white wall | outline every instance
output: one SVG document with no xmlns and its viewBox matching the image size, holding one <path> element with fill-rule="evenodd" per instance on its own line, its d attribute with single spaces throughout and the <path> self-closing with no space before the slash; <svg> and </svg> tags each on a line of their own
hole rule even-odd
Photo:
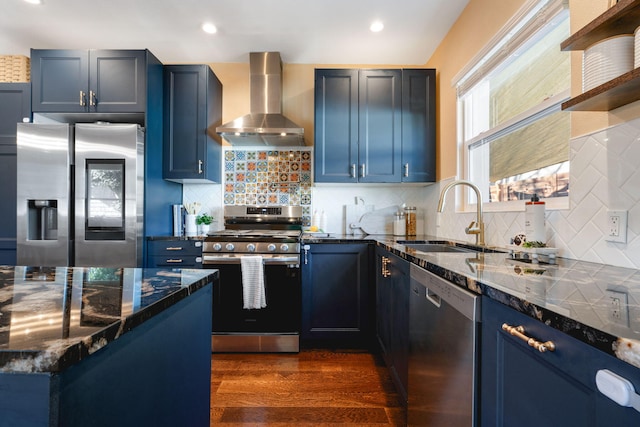
<svg viewBox="0 0 640 427">
<path fill-rule="evenodd" d="M 312 197 L 313 209 L 320 213 L 324 210 L 327 214 L 327 230 L 333 233 L 352 232 L 346 223 L 345 210 L 346 205 L 372 205 L 376 211 L 395 206 L 399 207 L 403 204 L 420 207 L 420 212 L 424 214 L 425 196 L 425 186 L 404 185 L 344 184 L 338 184 L 332 185 L 323 184 L 314 186 Z M 393 217 L 391 213 L 387 217 L 390 230 Z"/>
</svg>

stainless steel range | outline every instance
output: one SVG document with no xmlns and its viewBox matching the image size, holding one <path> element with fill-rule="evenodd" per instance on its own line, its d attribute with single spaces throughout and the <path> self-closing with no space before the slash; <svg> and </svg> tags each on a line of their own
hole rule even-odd
<svg viewBox="0 0 640 427">
<path fill-rule="evenodd" d="M 301 318 L 300 241 L 302 222 L 302 208 L 298 206 L 236 206 L 225 206 L 225 230 L 210 233 L 205 239 L 203 249 L 203 268 L 214 268 L 220 270 L 220 286 L 214 290 L 212 329 L 212 352 L 298 352 Z M 245 308 L 243 302 L 247 292 L 254 292 L 258 286 L 264 294 L 266 306 L 257 308 Z M 247 283 L 248 278 L 243 276 L 243 270 L 251 262 L 261 264 L 262 283 Z"/>
</svg>

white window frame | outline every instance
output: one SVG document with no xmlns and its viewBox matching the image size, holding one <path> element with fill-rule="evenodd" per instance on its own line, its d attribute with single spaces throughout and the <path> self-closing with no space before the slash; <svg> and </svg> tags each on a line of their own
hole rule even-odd
<svg viewBox="0 0 640 427">
<path fill-rule="evenodd" d="M 555 16 L 563 7 L 564 0 L 529 0 L 492 39 L 452 80 L 452 86 L 456 88 L 463 83 L 467 87 L 472 86 L 521 45 L 532 34 L 536 32 L 546 24 L 546 16 Z M 461 103 L 457 100 L 457 119 L 458 175 L 462 175 L 463 179 L 469 179 L 469 146 L 486 138 L 493 140 L 506 129 L 519 124 L 530 122 L 530 117 L 546 112 L 560 111 L 560 104 L 570 98 L 570 87 L 561 93 L 556 94 L 530 109 L 493 128 L 489 131 L 481 133 L 468 141 L 464 142 L 464 113 Z M 524 211 L 525 207 L 523 200 L 503 202 L 489 202 L 483 203 L 483 211 L 488 212 Z M 475 196 L 471 197 L 465 187 L 465 194 L 459 192 L 456 198 L 456 212 L 476 212 Z M 555 197 L 545 199 L 547 210 L 569 209 L 569 197 Z M 523 26 L 523 20 L 529 15 L 535 16 L 534 23 Z M 481 189 L 481 193 L 488 198 L 488 189 Z"/>
</svg>

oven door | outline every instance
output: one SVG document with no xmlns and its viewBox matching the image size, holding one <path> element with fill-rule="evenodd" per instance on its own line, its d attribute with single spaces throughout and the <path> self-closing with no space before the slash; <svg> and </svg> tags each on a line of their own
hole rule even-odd
<svg viewBox="0 0 640 427">
<path fill-rule="evenodd" d="M 241 266 L 239 254 L 209 256 L 205 254 L 203 258 L 203 268 L 218 268 L 220 276 L 219 286 L 214 289 L 213 306 L 212 333 L 217 334 L 299 334 L 301 323 L 301 280 L 298 256 L 264 256 L 263 260 L 264 264 L 266 307 L 261 309 L 243 309 L 243 292 Z"/>
</svg>

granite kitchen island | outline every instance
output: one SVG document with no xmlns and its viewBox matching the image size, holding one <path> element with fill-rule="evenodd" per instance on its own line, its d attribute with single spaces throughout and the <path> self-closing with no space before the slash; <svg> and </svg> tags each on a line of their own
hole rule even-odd
<svg viewBox="0 0 640 427">
<path fill-rule="evenodd" d="M 173 426 L 178 425 L 209 426 L 212 288 L 218 279 L 218 270 L 179 270 L 165 269 L 40 267 L 0 266 L 0 426 Z"/>
</svg>

